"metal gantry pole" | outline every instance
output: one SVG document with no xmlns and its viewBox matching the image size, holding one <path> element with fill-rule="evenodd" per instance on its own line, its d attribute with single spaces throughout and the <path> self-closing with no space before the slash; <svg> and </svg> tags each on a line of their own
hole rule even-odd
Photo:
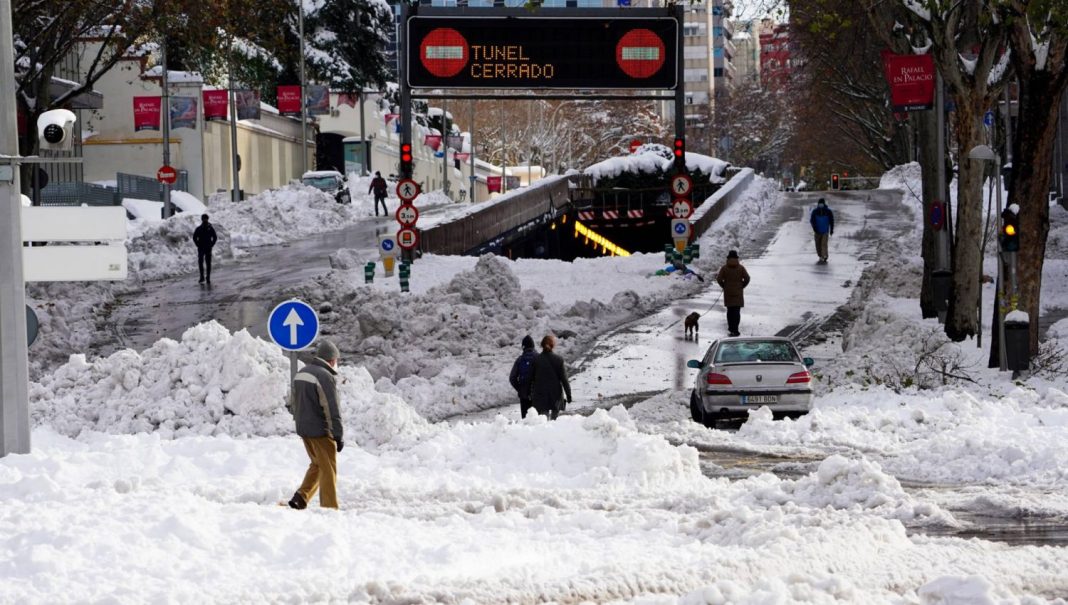
<svg viewBox="0 0 1068 605">
<path fill-rule="evenodd" d="M 300 61 L 299 66 L 300 88 L 301 117 L 302 127 L 302 154 L 301 159 L 302 175 L 306 172 L 308 167 L 307 158 L 307 110 L 305 100 L 305 63 L 304 40 L 303 13 L 303 0 L 298 0 L 298 15 L 299 43 Z"/>
<path fill-rule="evenodd" d="M 163 147 L 163 166 L 170 166 L 170 115 L 169 92 L 168 69 L 166 55 L 166 37 L 161 46 L 161 53 L 162 75 L 161 79 L 162 87 L 162 111 L 163 123 L 162 127 Z M 163 182 L 163 205 L 164 219 L 173 216 L 173 207 L 171 203 L 171 184 Z"/>
<path fill-rule="evenodd" d="M 471 113 L 470 111 L 471 120 L 469 128 L 470 175 L 469 182 L 469 201 L 476 204 L 476 197 L 475 193 L 476 189 L 475 158 L 475 109 L 476 101 L 472 100 L 471 103 Z"/>
<path fill-rule="evenodd" d="M 0 457 L 11 453 L 26 454 L 30 452 L 30 420 L 28 402 L 28 354 L 21 231 L 21 204 L 17 164 L 0 159 L 0 168 L 4 173 L 4 178 L 0 178 Z M 18 157 L 17 120 L 15 88 L 6 84 L 15 82 L 11 1 L 0 0 L 0 82 L 5 83 L 0 90 L 0 156 Z"/>
<path fill-rule="evenodd" d="M 448 170 L 448 141 L 449 133 L 448 124 L 447 99 L 442 99 L 442 140 L 443 162 L 442 172 L 443 180 L 443 193 L 449 197 Z"/>
<path fill-rule="evenodd" d="M 1001 191 L 1002 187 L 1000 166 L 1001 162 L 1001 155 L 995 153 L 995 176 L 997 221 L 999 225 L 998 231 L 999 235 L 996 239 L 997 259 L 998 268 L 997 287 L 998 293 L 996 315 L 998 322 L 997 326 L 999 342 L 998 350 L 999 364 L 999 371 L 1007 371 L 1007 358 L 1004 326 L 1005 322 L 1004 311 L 1006 301 L 1004 287 L 1004 258 L 1005 254 L 1002 248 L 1000 235 L 1001 231 L 1000 225 L 1002 210 L 1002 198 Z"/>
</svg>

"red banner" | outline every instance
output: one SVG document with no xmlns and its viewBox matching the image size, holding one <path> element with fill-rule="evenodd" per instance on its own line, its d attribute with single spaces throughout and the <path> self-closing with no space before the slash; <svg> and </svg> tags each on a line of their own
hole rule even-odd
<svg viewBox="0 0 1068 605">
<path fill-rule="evenodd" d="M 386 125 L 387 125 L 393 120 L 400 116 L 398 115 L 400 114 L 388 113 L 384 115 L 384 120 Z"/>
<path fill-rule="evenodd" d="M 933 107 L 934 101 L 936 73 L 932 55 L 896 55 L 884 50 L 883 55 L 885 75 L 891 90 L 891 103 L 893 111 L 898 112 L 928 110 Z"/>
<path fill-rule="evenodd" d="M 454 158 L 462 162 L 466 161 L 470 158 L 471 154 L 467 152 L 454 152 Z"/>
<path fill-rule="evenodd" d="M 298 85 L 291 85 L 287 86 L 277 86 L 277 108 L 280 114 L 288 116 L 292 116 L 301 115 L 302 111 L 301 104 L 301 87 Z"/>
<path fill-rule="evenodd" d="M 424 145 L 431 147 L 434 151 L 438 150 L 441 144 L 442 137 L 439 135 L 428 134 L 426 136 L 425 134 Z"/>
<path fill-rule="evenodd" d="M 135 127 L 135 132 L 145 130 L 160 130 L 162 107 L 162 100 L 160 96 L 135 96 L 133 99 L 133 108 Z"/>
<path fill-rule="evenodd" d="M 487 191 L 491 193 L 501 191 L 501 186 L 502 176 L 487 176 Z"/>
<path fill-rule="evenodd" d="M 346 105 L 355 108 L 357 104 L 359 95 L 356 93 L 338 93 L 337 106 Z"/>
<path fill-rule="evenodd" d="M 218 121 L 227 121 L 228 99 L 228 91 L 224 90 L 204 90 L 203 95 L 204 117 L 205 121 L 215 120 Z"/>
</svg>

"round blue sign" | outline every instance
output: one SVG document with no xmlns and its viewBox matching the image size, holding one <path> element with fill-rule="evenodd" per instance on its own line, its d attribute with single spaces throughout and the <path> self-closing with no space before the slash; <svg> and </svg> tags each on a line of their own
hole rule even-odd
<svg viewBox="0 0 1068 605">
<path fill-rule="evenodd" d="M 984 115 L 984 124 L 987 126 L 992 126 L 994 122 L 994 115 L 992 111 L 987 111 Z"/>
<path fill-rule="evenodd" d="M 674 229 L 677 234 L 682 235 L 686 233 L 687 229 L 686 225 L 682 223 L 680 223 L 675 225 Z"/>
<path fill-rule="evenodd" d="M 271 339 L 282 348 L 289 351 L 303 350 L 315 341 L 319 332 L 319 321 L 314 309 L 305 302 L 298 300 L 288 300 L 275 307 L 268 319 L 268 332 Z"/>
<path fill-rule="evenodd" d="M 383 250 L 387 252 L 392 251 L 395 246 L 395 242 L 390 239 L 386 239 L 381 242 L 381 246 Z"/>
</svg>

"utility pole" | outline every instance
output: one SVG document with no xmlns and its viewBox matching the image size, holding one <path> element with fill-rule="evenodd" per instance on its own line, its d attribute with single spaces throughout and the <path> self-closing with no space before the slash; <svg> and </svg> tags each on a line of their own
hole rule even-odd
<svg viewBox="0 0 1068 605">
<path fill-rule="evenodd" d="M 298 2 L 298 17 L 299 39 L 300 64 L 299 68 L 300 86 L 301 120 L 302 124 L 302 149 L 301 162 L 302 170 L 301 175 L 308 171 L 307 158 L 307 110 L 305 100 L 305 62 L 304 39 L 303 14 L 303 2 Z"/>
<path fill-rule="evenodd" d="M 476 188 L 475 161 L 475 133 L 476 129 L 475 124 L 475 100 L 471 100 L 470 111 L 469 140 L 469 150 L 470 154 L 469 158 L 470 166 L 469 189 L 469 198 L 471 203 L 476 203 L 476 198 L 475 194 Z"/>
<path fill-rule="evenodd" d="M 369 149 L 369 145 L 366 139 L 365 130 L 364 104 L 365 100 L 365 89 L 361 84 L 359 95 L 359 102 L 361 150 L 362 155 L 361 162 L 361 176 L 365 176 L 369 175 L 369 170 L 368 161 L 370 157 Z"/>
<path fill-rule="evenodd" d="M 448 127 L 447 99 L 442 99 L 442 141 L 443 163 L 443 193 L 449 197 L 448 172 L 448 149 L 449 151 L 448 141 L 450 130 Z"/>
<path fill-rule="evenodd" d="M 162 76 L 161 80 L 162 86 L 162 102 L 163 124 L 162 128 L 163 144 L 163 166 L 170 166 L 170 115 L 168 69 L 166 55 L 166 38 L 164 35 L 161 52 Z M 170 194 L 172 186 L 168 183 L 162 183 L 163 189 L 163 208 L 164 218 L 168 218 L 174 215 Z"/>
<path fill-rule="evenodd" d="M 240 164 L 237 146 L 237 129 L 236 124 L 238 120 L 235 94 L 233 72 L 233 58 L 232 37 L 229 48 L 228 69 L 229 99 L 230 121 L 229 125 L 230 129 L 231 153 L 232 185 L 232 201 L 236 202 L 241 200 L 240 189 L 240 181 L 239 176 Z"/>
<path fill-rule="evenodd" d="M 16 101 L 14 87 L 7 85 L 15 83 L 11 0 L 0 0 L 0 81 L 6 85 L 0 88 L 0 458 L 10 453 L 25 454 L 30 453 L 30 421 L 28 405 L 28 345 L 27 338 L 21 231 L 21 201 L 17 165 L 13 160 L 19 155 L 17 132 Z"/>
</svg>

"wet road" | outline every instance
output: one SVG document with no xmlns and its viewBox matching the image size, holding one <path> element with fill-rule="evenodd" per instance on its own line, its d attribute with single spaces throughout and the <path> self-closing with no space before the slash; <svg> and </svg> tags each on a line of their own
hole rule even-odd
<svg viewBox="0 0 1068 605">
<path fill-rule="evenodd" d="M 369 259 L 377 258 L 377 235 L 397 228 L 393 218 L 368 218 L 348 228 L 285 244 L 255 248 L 240 259 L 217 261 L 213 267 L 213 284 L 209 287 L 199 284 L 197 272 L 145 283 L 143 289 L 122 295 L 115 301 L 107 320 L 113 335 L 111 342 L 101 344 L 101 355 L 122 348 L 146 349 L 162 337 L 178 339 L 185 330 L 199 323 L 214 319 L 233 331 L 247 327 L 254 335 L 266 336 L 266 318 L 274 304 L 287 297 L 287 291 L 307 280 L 327 273 L 330 269 L 329 256 L 341 248 L 353 248 Z"/>
</svg>

